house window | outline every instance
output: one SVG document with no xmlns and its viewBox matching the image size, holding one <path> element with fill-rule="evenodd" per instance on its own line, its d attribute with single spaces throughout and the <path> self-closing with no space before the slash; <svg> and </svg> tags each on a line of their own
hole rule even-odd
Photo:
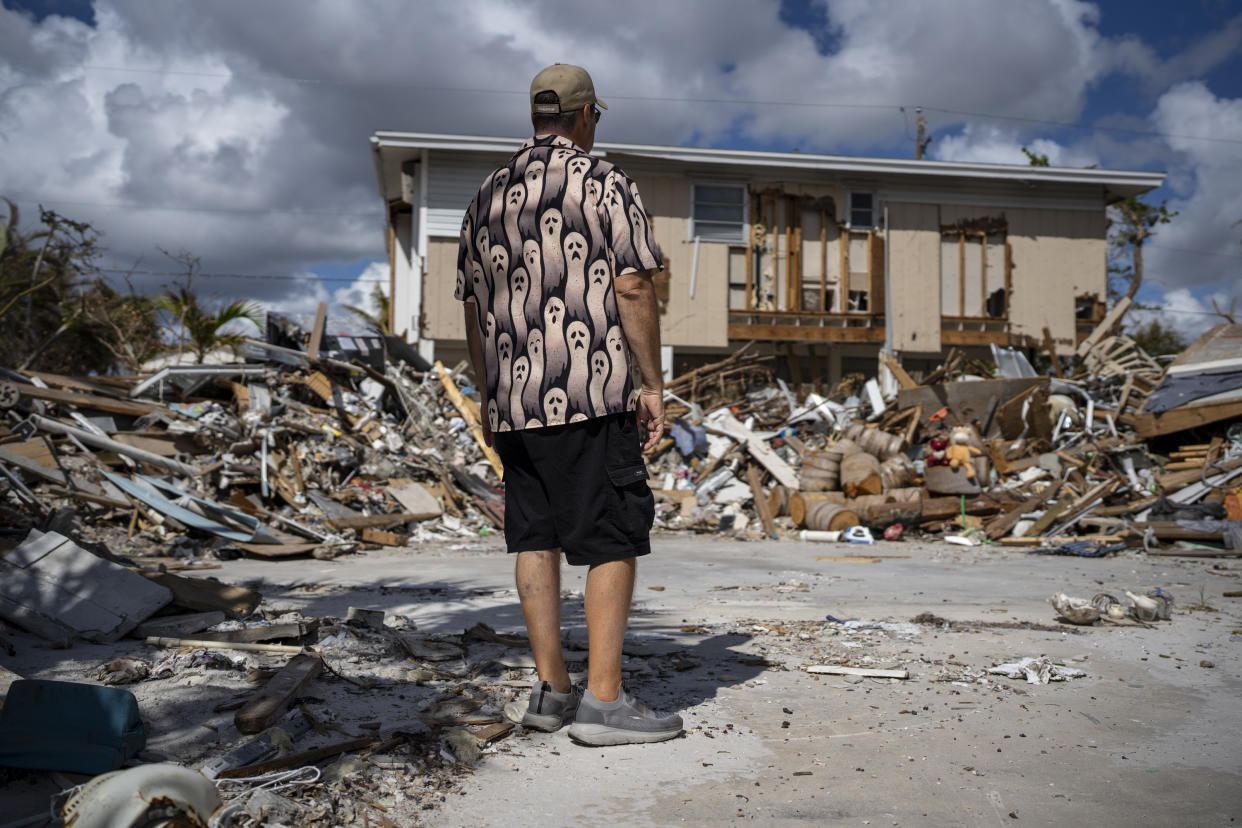
<svg viewBox="0 0 1242 828">
<path fill-rule="evenodd" d="M 849 198 L 850 216 L 849 221 L 850 227 L 864 229 L 875 227 L 874 214 L 874 195 L 869 192 L 851 192 Z"/>
<path fill-rule="evenodd" d="M 943 316 L 974 318 L 1006 318 L 1008 306 L 1008 291 L 1006 273 L 1006 233 L 992 230 L 962 230 L 954 228 L 941 231 L 941 311 Z"/>
<path fill-rule="evenodd" d="M 697 237 L 706 241 L 723 241 L 737 243 L 746 243 L 746 187 L 741 185 L 707 184 L 692 184 L 692 207 L 691 238 Z"/>
</svg>

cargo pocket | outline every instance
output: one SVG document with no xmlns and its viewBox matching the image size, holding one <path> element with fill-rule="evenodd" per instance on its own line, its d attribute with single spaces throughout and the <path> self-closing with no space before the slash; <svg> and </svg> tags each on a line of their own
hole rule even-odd
<svg viewBox="0 0 1242 828">
<path fill-rule="evenodd" d="M 654 518 L 654 497 L 646 482 L 649 477 L 646 466 L 641 461 L 637 464 L 631 463 L 607 467 L 607 474 L 615 490 L 617 511 L 622 530 L 629 539 L 637 541 L 647 540 Z"/>
</svg>

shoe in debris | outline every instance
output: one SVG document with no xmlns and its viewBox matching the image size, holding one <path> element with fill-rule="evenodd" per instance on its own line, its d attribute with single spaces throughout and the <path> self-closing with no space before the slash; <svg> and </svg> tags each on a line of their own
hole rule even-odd
<svg viewBox="0 0 1242 828">
<path fill-rule="evenodd" d="M 574 719 L 582 697 L 582 689 L 576 685 L 572 686 L 569 692 L 563 693 L 557 692 L 548 681 L 541 681 L 533 685 L 528 702 L 515 701 L 508 703 L 504 709 L 505 717 L 516 724 L 520 724 L 527 728 L 550 732 L 557 730 L 568 721 Z"/>
<path fill-rule="evenodd" d="M 679 715 L 670 713 L 656 713 L 621 688 L 615 701 L 601 702 L 588 689 L 584 694 L 575 719 L 568 732 L 571 739 L 583 744 L 597 746 L 657 742 L 675 738 L 682 732 L 683 722 Z"/>
</svg>

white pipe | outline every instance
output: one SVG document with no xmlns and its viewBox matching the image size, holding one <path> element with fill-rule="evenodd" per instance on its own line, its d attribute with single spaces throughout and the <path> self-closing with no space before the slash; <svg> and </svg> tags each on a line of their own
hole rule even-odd
<svg viewBox="0 0 1242 828">
<path fill-rule="evenodd" d="M 692 263 L 689 288 L 689 296 L 692 300 L 695 296 L 697 277 L 697 269 L 699 257 L 700 243 L 700 238 L 697 234 L 694 238 L 694 246 L 692 258 Z"/>
</svg>

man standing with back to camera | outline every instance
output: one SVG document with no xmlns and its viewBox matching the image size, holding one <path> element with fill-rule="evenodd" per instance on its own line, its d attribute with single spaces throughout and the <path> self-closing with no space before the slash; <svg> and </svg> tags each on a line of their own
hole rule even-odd
<svg viewBox="0 0 1242 828">
<path fill-rule="evenodd" d="M 653 712 L 621 687 L 622 646 L 632 597 L 637 556 L 648 554 L 654 507 L 641 450 L 653 446 L 664 430 L 658 318 L 652 274 L 663 268 L 636 185 L 618 167 L 590 155 L 603 103 L 596 96 L 590 75 L 580 67 L 556 63 L 537 74 L 529 89 L 534 136 L 485 180 L 463 218 L 455 297 L 464 302 L 468 348 L 482 394 L 485 441 L 494 444 L 504 466 L 506 497 L 505 534 L 508 551 L 516 554 L 515 578 L 538 675 L 527 705 L 509 704 L 505 715 L 527 727 L 552 732 L 571 720 L 570 737 L 586 745 L 605 745 L 663 741 L 681 734 L 681 716 Z M 584 600 L 589 642 L 587 689 L 572 685 L 560 646 L 560 561 L 562 550 L 569 564 L 589 566 Z M 631 357 L 642 378 L 635 405 Z"/>
</svg>

